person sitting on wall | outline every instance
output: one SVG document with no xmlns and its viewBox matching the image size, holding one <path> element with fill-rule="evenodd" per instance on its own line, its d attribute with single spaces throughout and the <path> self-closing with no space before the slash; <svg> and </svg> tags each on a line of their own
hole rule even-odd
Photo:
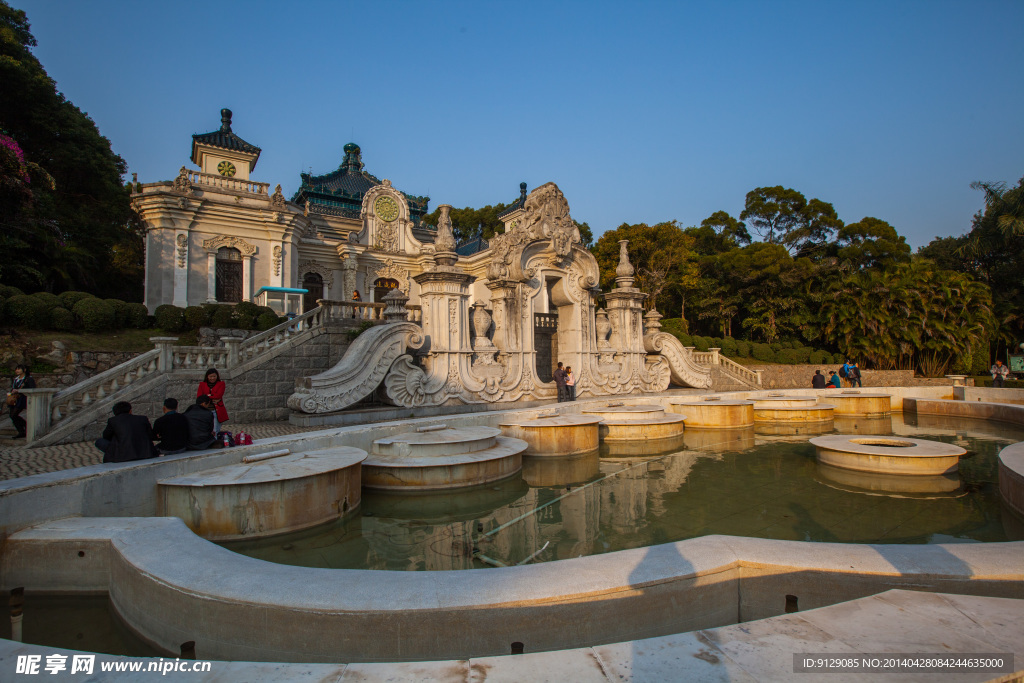
<svg viewBox="0 0 1024 683">
<path fill-rule="evenodd" d="M 990 372 L 993 379 L 993 387 L 1001 388 L 1005 386 L 1005 381 L 1009 374 L 1009 368 L 1001 362 L 998 358 L 990 368 Z"/>
<path fill-rule="evenodd" d="M 202 395 L 197 398 L 195 403 L 186 409 L 184 416 L 188 422 L 189 432 L 187 450 L 202 450 L 220 447 L 220 443 L 216 439 L 214 427 L 213 401 L 209 395 Z"/>
<path fill-rule="evenodd" d="M 815 370 L 815 374 L 812 378 L 812 388 L 818 389 L 822 389 L 826 388 L 826 380 L 825 376 L 821 374 L 821 370 Z"/>
<path fill-rule="evenodd" d="M 113 415 L 108 421 L 100 439 L 95 442 L 95 446 L 104 453 L 103 463 L 122 462 L 153 458 L 160 454 L 152 443 L 153 431 L 148 417 L 133 415 L 131 403 L 121 401 L 115 404 L 112 409 Z"/>
<path fill-rule="evenodd" d="M 557 398 L 558 402 L 563 402 L 567 400 L 566 372 L 563 368 L 563 363 L 558 361 L 556 369 L 553 374 L 553 380 L 555 381 L 557 389 Z"/>
<path fill-rule="evenodd" d="M 187 449 L 189 438 L 189 421 L 185 416 L 177 412 L 178 402 L 175 398 L 166 398 L 163 405 L 163 415 L 153 423 L 154 438 L 162 440 L 156 445 L 161 455 L 166 455 L 182 453 Z"/>
<path fill-rule="evenodd" d="M 829 381 L 826 385 L 826 388 L 834 388 L 838 389 L 841 388 L 841 380 L 838 371 L 833 371 L 833 372 Z"/>
</svg>

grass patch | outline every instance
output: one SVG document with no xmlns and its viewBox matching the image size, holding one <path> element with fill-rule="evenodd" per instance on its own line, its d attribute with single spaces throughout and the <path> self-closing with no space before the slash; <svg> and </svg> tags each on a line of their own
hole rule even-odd
<svg viewBox="0 0 1024 683">
<path fill-rule="evenodd" d="M 189 334 L 166 334 L 159 330 L 153 329 L 139 330 L 135 328 L 101 333 L 18 330 L 15 337 L 18 343 L 27 346 L 33 346 L 42 354 L 49 353 L 52 341 L 62 341 L 67 347 L 69 351 L 126 352 L 142 353 L 153 349 L 155 345 L 148 339 L 158 336 L 175 336 L 179 338 L 178 344 L 195 344 L 196 333 L 190 333 L 193 341 L 189 342 L 184 339 Z"/>
</svg>

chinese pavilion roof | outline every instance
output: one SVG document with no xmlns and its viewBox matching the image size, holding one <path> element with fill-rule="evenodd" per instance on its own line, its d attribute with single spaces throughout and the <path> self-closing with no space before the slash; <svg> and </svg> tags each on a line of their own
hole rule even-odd
<svg viewBox="0 0 1024 683">
<path fill-rule="evenodd" d="M 523 182 L 520 185 L 520 196 L 515 200 L 503 211 L 497 216 L 500 219 L 510 214 L 515 211 L 524 207 L 527 195 L 527 183 Z"/>
<path fill-rule="evenodd" d="M 219 130 L 203 134 L 193 134 L 192 158 L 196 159 L 196 144 L 202 144 L 255 155 L 250 168 L 254 168 L 261 152 L 260 148 L 244 140 L 232 132 L 231 127 L 232 112 L 228 109 L 221 109 L 222 124 Z"/>
<path fill-rule="evenodd" d="M 330 173 L 316 176 L 305 173 L 300 174 L 301 186 L 291 200 L 299 204 L 308 204 L 311 213 L 335 215 L 358 219 L 361 212 L 363 198 L 367 191 L 382 183 L 380 179 L 366 171 L 362 162 L 360 147 L 354 143 L 349 143 L 344 146 L 345 157 L 338 169 Z M 413 221 L 418 224 L 427 211 L 429 197 L 410 195 L 402 192 L 408 203 Z"/>
</svg>

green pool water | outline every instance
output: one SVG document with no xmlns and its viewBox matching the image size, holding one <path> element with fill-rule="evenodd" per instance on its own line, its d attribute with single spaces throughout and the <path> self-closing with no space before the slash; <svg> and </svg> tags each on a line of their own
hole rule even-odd
<svg viewBox="0 0 1024 683">
<path fill-rule="evenodd" d="M 388 495 L 365 492 L 359 511 L 348 519 L 301 533 L 261 540 L 226 543 L 225 547 L 248 556 L 285 564 L 314 567 L 401 570 L 450 570 L 557 560 L 675 541 L 716 533 L 788 540 L 855 543 L 932 543 L 995 542 L 1024 539 L 1024 524 L 1001 505 L 997 479 L 997 454 L 1002 447 L 1024 439 L 1024 429 L 985 422 L 895 415 L 891 420 L 840 421 L 827 433 L 893 434 L 953 443 L 968 450 L 956 475 L 924 478 L 862 475 L 817 464 L 810 434 L 759 434 L 752 429 L 721 432 L 691 432 L 674 444 L 644 443 L 633 453 L 598 452 L 567 459 L 525 459 L 523 473 L 500 483 L 470 490 L 424 495 Z"/>
</svg>

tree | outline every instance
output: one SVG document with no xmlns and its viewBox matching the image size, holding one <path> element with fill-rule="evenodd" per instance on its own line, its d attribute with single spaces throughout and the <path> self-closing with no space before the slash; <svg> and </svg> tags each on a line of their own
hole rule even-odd
<svg viewBox="0 0 1024 683">
<path fill-rule="evenodd" d="M 785 245 L 791 254 L 813 257 L 820 256 L 834 233 L 843 226 L 832 204 L 814 198 L 809 203 L 803 194 L 793 189 L 776 186 L 756 188 L 747 194 L 744 211 L 740 215 L 740 219 L 748 222 L 766 243 Z"/>
<path fill-rule="evenodd" d="M 734 246 L 742 246 L 751 243 L 751 237 L 743 222 L 734 218 L 728 213 L 724 211 L 717 211 L 701 222 L 701 228 L 711 228 L 720 238 L 723 244 L 730 248 Z"/>
<path fill-rule="evenodd" d="M 657 308 L 664 313 L 671 314 L 683 308 L 683 292 L 695 286 L 699 278 L 696 257 L 693 251 L 693 238 L 682 231 L 677 223 L 673 221 L 650 226 L 643 224 L 624 224 L 600 237 L 592 251 L 600 267 L 602 288 L 607 291 L 614 287 L 615 271 L 619 258 L 619 240 L 629 240 L 628 250 L 631 262 L 636 272 L 636 287 L 649 295 L 644 305 L 648 309 Z"/>
<path fill-rule="evenodd" d="M 53 183 L 32 183 L 33 207 L 30 217 L 7 202 L 0 209 L 8 231 L 32 235 L 21 241 L 31 246 L 17 255 L 24 268 L 12 262 L 12 252 L 0 253 L 0 281 L 27 289 L 90 289 L 100 294 L 124 287 L 129 276 L 118 270 L 112 259 L 114 247 L 129 237 L 130 195 L 121 182 L 126 163 L 111 150 L 109 141 L 101 135 L 90 118 L 62 96 L 30 49 L 36 45 L 25 14 L 0 0 L 0 129 L 18 144 L 27 162 L 34 162 L 53 179 Z M 141 290 L 141 277 L 135 274 L 130 288 L 137 298 Z"/>
<path fill-rule="evenodd" d="M 845 225 L 838 232 L 838 256 L 841 261 L 847 262 L 855 268 L 872 268 L 885 267 L 910 261 L 910 248 L 904 237 L 899 235 L 893 227 L 885 221 L 871 217 L 866 217 L 858 222 Z"/>
</svg>

